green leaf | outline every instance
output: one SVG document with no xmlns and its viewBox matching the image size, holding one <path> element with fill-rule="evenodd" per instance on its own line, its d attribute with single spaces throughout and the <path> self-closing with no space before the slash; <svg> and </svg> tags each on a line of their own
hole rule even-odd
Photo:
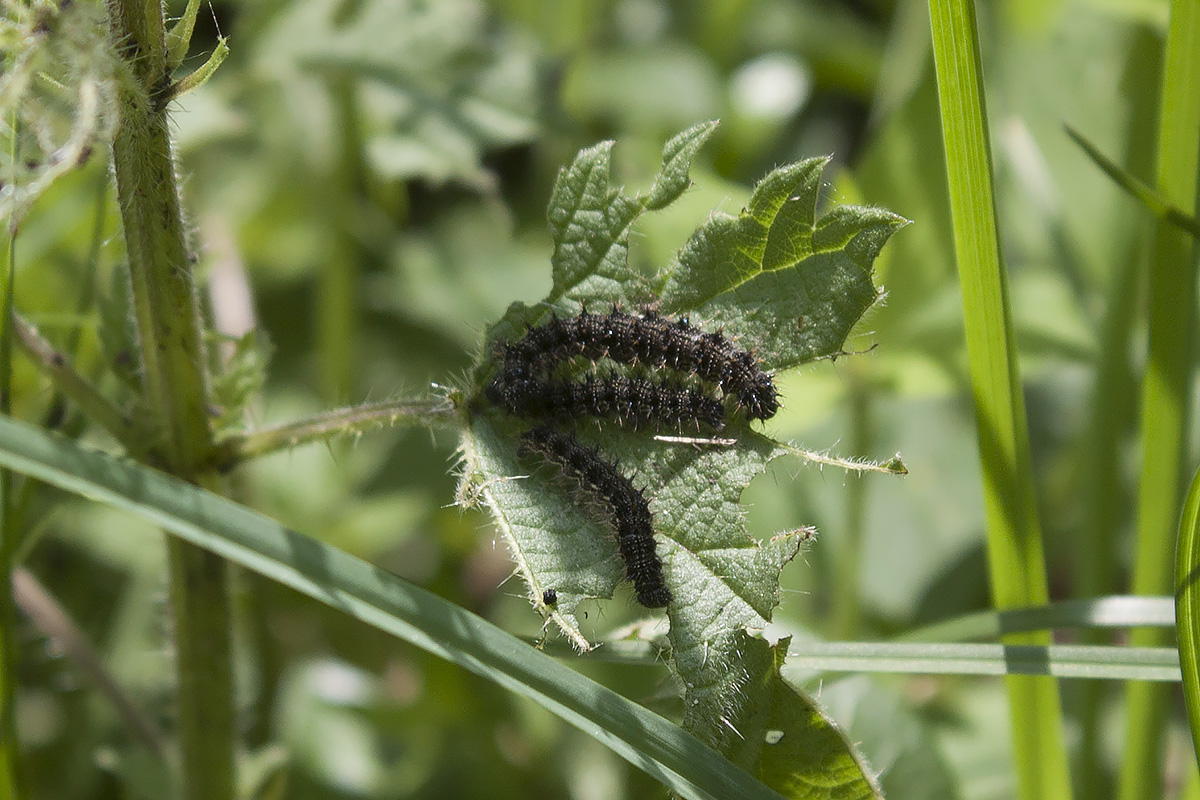
<svg viewBox="0 0 1200 800">
<path fill-rule="evenodd" d="M 179 97 L 201 86 L 208 81 L 228 56 L 230 52 L 226 37 L 221 37 L 207 60 L 202 65 L 179 81 L 174 88 L 173 97 Z"/>
<path fill-rule="evenodd" d="M 566 296 L 615 302 L 630 293 L 627 284 L 636 284 L 640 277 L 628 266 L 628 240 L 631 227 L 643 210 L 642 203 L 610 185 L 610 171 L 612 141 L 597 144 L 580 152 L 569 166 L 560 171 L 553 189 L 547 215 L 554 244 L 551 300 Z"/>
<path fill-rule="evenodd" d="M 820 686 L 820 707 L 837 723 L 843 726 L 847 737 L 858 745 L 859 750 L 871 756 L 869 765 L 885 796 L 897 798 L 937 798 L 941 800 L 964 800 L 965 793 L 959 785 L 960 779 L 956 773 L 963 767 L 959 759 L 951 769 L 936 737 L 935 720 L 927 709 L 912 703 L 912 686 L 901 682 L 878 680 L 869 675 L 853 675 L 835 680 L 824 679 Z"/>
<path fill-rule="evenodd" d="M 1064 601 L 1035 608 L 972 612 L 910 631 L 889 642 L 829 642 L 831 657 L 842 658 L 845 654 L 844 645 L 872 657 L 889 658 L 897 652 L 888 648 L 895 644 L 930 644 L 926 652 L 931 664 L 947 652 L 941 649 L 945 644 L 984 638 L 998 638 L 1006 634 L 1058 629 L 1082 628 L 1175 627 L 1175 600 L 1170 597 L 1130 596 L 1115 595 L 1085 600 Z M 603 649 L 588 655 L 616 662 L 650 664 L 659 659 L 658 648 L 653 641 L 608 639 L 603 642 Z M 823 658 L 805 642 L 805 658 Z M 918 648 L 907 648 L 901 652 L 916 659 L 922 651 Z M 869 650 L 875 645 L 881 645 L 878 651 Z M 1124 656 L 1114 656 L 1114 664 Z"/>
<path fill-rule="evenodd" d="M 548 302 L 567 297 L 579 302 L 641 304 L 650 301 L 649 288 L 640 274 L 628 264 L 629 235 L 633 225 L 645 210 L 661 209 L 677 199 L 690 184 L 689 172 L 697 151 L 717 128 L 716 120 L 692 126 L 669 140 L 664 147 L 661 167 L 648 194 L 632 196 L 611 185 L 611 154 L 613 142 L 603 142 L 580 151 L 571 164 L 559 172 L 546 213 L 555 247 L 552 259 L 553 288 Z"/>
<path fill-rule="evenodd" d="M 760 638 L 742 636 L 743 654 L 748 672 L 752 677 L 745 687 L 744 712 L 732 723 L 739 735 L 732 745 L 731 759 L 757 772 L 761 780 L 794 800 L 881 798 L 882 794 L 876 782 L 869 777 L 865 765 L 858 760 L 844 734 L 810 699 L 783 680 L 780 671 L 791 638 L 785 638 L 773 647 Z"/>
<path fill-rule="evenodd" d="M 168 52 L 167 63 L 169 68 L 173 70 L 181 64 L 186 56 L 191 40 L 196 20 L 200 7 L 200 0 L 188 0 L 183 13 L 167 34 L 167 44 Z M 222 36 L 220 41 L 223 46 L 226 41 Z"/>
<path fill-rule="evenodd" d="M 273 349 L 265 334 L 258 329 L 254 329 L 239 337 L 218 337 L 225 339 L 221 344 L 233 346 L 223 366 L 215 373 L 210 386 L 211 400 L 218 412 L 213 424 L 215 433 L 225 433 L 243 429 L 245 420 L 247 404 L 259 395 L 266 381 L 268 364 Z M 214 347 L 209 350 L 220 358 L 223 347 Z"/>
<path fill-rule="evenodd" d="M 743 346 L 754 350 L 768 369 L 781 369 L 838 353 L 855 322 L 882 296 L 872 281 L 872 264 L 885 242 L 908 221 L 883 209 L 841 205 L 818 217 L 817 206 L 821 174 L 829 159 L 820 157 L 781 167 L 768 174 L 755 188 L 747 208 L 737 217 L 715 213 L 693 236 L 680 253 L 677 262 L 662 275 L 662 309 L 669 313 L 691 313 L 709 327 L 722 328 L 734 335 Z"/>
<path fill-rule="evenodd" d="M 751 679 L 744 641 L 747 629 L 765 628 L 779 599 L 779 572 L 812 534 L 802 527 L 762 543 L 747 533 L 739 500 L 750 480 L 787 449 L 751 430 L 745 420 L 734 420 L 723 433 L 737 441 L 675 444 L 613 425 L 581 426 L 576 435 L 618 466 L 648 498 L 666 582 L 675 599 L 668 605 L 670 661 L 684 688 L 684 726 L 707 741 L 729 749 L 738 737 L 736 718 L 755 704 L 745 693 Z M 815 200 L 823 158 L 778 169 L 760 184 L 742 218 L 718 217 L 701 227 L 678 260 L 662 302 L 670 312 L 697 311 L 697 324 L 727 327 L 771 367 L 799 363 L 805 355 L 774 331 L 775 321 L 791 309 L 814 322 L 808 335 L 828 344 L 804 351 L 813 356 L 834 351 L 878 293 L 871 282 L 871 259 L 904 219 L 875 209 L 840 208 L 815 221 Z M 488 506 L 528 588 L 531 604 L 581 649 L 591 647 L 577 627 L 576 608 L 584 598 L 610 597 L 624 575 L 613 535 L 592 510 L 516 453 L 520 426 L 480 403 L 462 440 L 463 464 L 460 500 Z M 646 280 L 628 265 L 629 231 L 645 209 L 663 207 L 682 193 L 695 152 L 714 128 L 706 122 L 675 136 L 664 148 L 662 169 L 648 193 L 632 196 L 610 185 L 611 141 L 585 149 L 558 175 L 548 214 L 554 243 L 553 288 L 546 301 L 533 309 L 516 304 L 490 332 L 486 355 L 553 310 L 568 313 L 613 302 L 632 308 L 656 301 Z M 476 397 L 494 365 L 485 357 L 476 374 Z M 745 302 L 759 288 L 776 294 L 761 304 Z M 737 249 L 741 281 L 730 280 L 730 258 Z M 559 602 L 550 608 L 540 601 L 546 589 L 555 589 Z M 742 239 L 721 239 L 734 228 L 743 232 Z M 755 235 L 762 239 L 756 250 L 747 244 Z"/>
<path fill-rule="evenodd" d="M 454 663 L 533 700 L 590 735 L 679 794 L 691 798 L 779 798 L 776 794 L 674 725 L 528 646 L 485 620 L 361 559 L 287 528 L 265 516 L 185 482 L 133 462 L 84 448 L 72 441 L 7 418 L 0 418 L 0 464 L 65 490 L 131 512 L 177 536 Z"/>
<path fill-rule="evenodd" d="M 649 496 L 667 586 L 687 588 L 669 608 L 672 664 L 686 685 L 684 726 L 713 742 L 723 737 L 722 716 L 737 705 L 746 674 L 739 662 L 737 639 L 747 627 L 764 628 L 777 601 L 779 572 L 809 536 L 807 529 L 783 535 L 763 545 L 746 533 L 738 500 L 743 487 L 780 451 L 767 439 L 748 432 L 738 448 L 669 446 L 629 432 L 608 431 L 602 440 L 606 451 L 620 452 L 619 467 Z M 480 487 L 479 495 L 493 512 L 536 606 L 545 589 L 556 589 L 558 605 L 544 611 L 579 648 L 588 648 L 573 612 L 584 598 L 610 597 L 625 573 L 611 533 L 556 483 L 540 472 L 528 476 L 530 464 L 517 459 L 515 428 L 479 417 L 464 442 L 465 461 Z M 580 432 L 585 443 L 600 442 L 600 437 Z"/>
<path fill-rule="evenodd" d="M 719 123 L 715 120 L 697 124 L 683 131 L 668 141 L 664 147 L 662 168 L 645 200 L 646 208 L 652 210 L 660 209 L 674 202 L 691 184 L 689 174 L 691 166 L 698 151 L 715 131 Z"/>
<path fill-rule="evenodd" d="M 369 163 L 382 176 L 401 179 L 422 178 L 437 182 L 455 180 L 482 190 L 494 188 L 494 180 L 481 163 L 485 151 L 530 140 L 537 131 L 537 79 L 534 54 L 527 41 L 493 21 L 484 5 L 476 0 L 442 0 L 434 4 L 415 0 L 371 0 L 350 4 L 334 0 L 315 0 L 286 7 L 257 45 L 259 70 L 276 78 L 293 96 L 296 110 L 310 111 L 311 97 L 295 82 L 302 77 L 347 76 L 362 79 L 358 84 L 371 102 L 364 104 L 364 135 Z M 296 121 L 308 127 L 311 119 L 301 114 Z"/>
<path fill-rule="evenodd" d="M 604 438 L 605 448 L 620 452 L 620 468 L 650 497 L 665 573 L 668 586 L 688 587 L 687 602 L 670 608 L 674 664 L 682 676 L 693 678 L 686 718 L 692 730 L 710 727 L 744 678 L 727 658 L 735 651 L 733 637 L 745 627 L 764 627 L 778 599 L 778 572 L 795 554 L 809 532 L 801 531 L 778 537 L 763 547 L 745 532 L 738 499 L 742 489 L 778 451 L 767 439 L 749 433 L 740 448 L 669 446 L 632 433 L 609 431 Z M 610 597 L 625 573 L 610 532 L 545 474 L 528 475 L 530 465 L 517 457 L 514 427 L 479 417 L 464 442 L 464 457 L 479 485 L 480 498 L 491 508 L 536 604 L 545 589 L 554 588 L 559 596 L 556 607 L 546 612 L 579 647 L 587 648 L 573 611 L 584 598 Z M 494 480 L 482 476 L 524 476 L 520 479 Z M 580 435 L 590 444 L 600 437 Z"/>
</svg>

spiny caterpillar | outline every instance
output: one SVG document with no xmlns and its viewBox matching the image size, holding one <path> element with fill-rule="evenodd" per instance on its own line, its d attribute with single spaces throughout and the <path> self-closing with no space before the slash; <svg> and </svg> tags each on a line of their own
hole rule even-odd
<svg viewBox="0 0 1200 800">
<path fill-rule="evenodd" d="M 652 517 L 646 497 L 610 463 L 601 458 L 596 450 L 583 446 L 572 436 L 545 426 L 538 426 L 524 433 L 521 438 L 521 453 L 537 455 L 558 468 L 562 473 L 601 505 L 616 534 L 619 551 L 625 563 L 627 577 L 632 581 L 639 603 L 649 608 L 665 607 L 670 601 L 671 595 L 664 581 L 661 562 L 657 554 L 653 537 Z"/>
<path fill-rule="evenodd" d="M 508 385 L 520 380 L 538 381 L 557 364 L 578 356 L 594 361 L 603 358 L 624 364 L 639 364 L 652 369 L 669 368 L 716 385 L 725 396 L 732 396 L 750 419 L 769 419 L 779 410 L 778 395 L 770 374 L 760 369 L 753 355 L 738 347 L 720 332 L 705 332 L 691 326 L 686 318 L 675 320 L 648 312 L 642 315 L 630 314 L 615 308 L 608 314 L 592 314 L 585 311 L 573 317 L 555 317 L 541 326 L 530 328 L 524 337 L 503 347 L 504 365 L 492 385 L 498 394 Z"/>
<path fill-rule="evenodd" d="M 725 409 L 721 402 L 698 391 L 675 383 L 620 376 L 606 377 L 588 377 L 580 381 L 551 380 L 543 382 L 528 376 L 525 371 L 514 367 L 507 370 L 487 388 L 489 399 L 515 416 L 575 420 L 583 417 L 612 418 L 635 429 L 659 424 L 679 428 L 689 422 L 698 428 L 702 423 L 718 431 L 725 426 Z"/>
</svg>

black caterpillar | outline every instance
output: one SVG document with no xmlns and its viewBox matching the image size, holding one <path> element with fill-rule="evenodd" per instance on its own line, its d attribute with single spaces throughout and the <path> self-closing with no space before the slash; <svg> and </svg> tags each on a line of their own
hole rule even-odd
<svg viewBox="0 0 1200 800">
<path fill-rule="evenodd" d="M 672 598 L 664 581 L 661 562 L 657 554 L 653 537 L 652 517 L 646 497 L 610 463 L 601 458 L 596 450 L 583 446 L 572 436 L 545 426 L 538 426 L 524 433 L 521 438 L 521 451 L 525 454 L 536 454 L 557 467 L 565 475 L 602 505 L 616 533 L 619 551 L 624 561 L 628 578 L 632 581 L 638 601 L 645 607 L 658 608 L 666 606 Z"/>
<path fill-rule="evenodd" d="M 618 376 L 602 378 L 589 377 L 577 382 L 561 380 L 539 381 L 531 377 L 522 369 L 513 368 L 506 371 L 488 387 L 488 398 L 515 416 L 575 420 L 582 417 L 613 418 L 636 429 L 657 424 L 680 428 L 689 422 L 698 427 L 703 424 L 720 431 L 725 425 L 725 408 L 721 402 L 696 390 L 668 382 Z"/>
<path fill-rule="evenodd" d="M 714 384 L 727 396 L 735 397 L 750 419 L 769 419 L 779 410 L 778 394 L 770 374 L 760 369 L 753 355 L 738 347 L 721 333 L 702 331 L 691 326 L 687 319 L 674 320 L 651 313 L 636 316 L 614 308 L 609 314 L 591 314 L 585 311 L 574 317 L 554 318 L 540 326 L 529 329 L 524 337 L 503 347 L 504 365 L 493 384 L 499 392 L 508 384 L 524 379 L 536 381 L 560 362 L 579 356 L 592 360 L 607 358 L 622 364 L 640 364 L 650 368 L 669 368 Z"/>
</svg>

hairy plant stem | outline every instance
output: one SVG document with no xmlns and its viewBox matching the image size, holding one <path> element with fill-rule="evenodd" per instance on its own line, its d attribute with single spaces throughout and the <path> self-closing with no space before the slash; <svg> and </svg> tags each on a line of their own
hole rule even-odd
<svg viewBox="0 0 1200 800">
<path fill-rule="evenodd" d="M 358 434 L 370 429 L 396 426 L 400 424 L 417 425 L 449 424 L 454 418 L 454 409 L 447 401 L 437 398 L 424 400 L 402 400 L 360 405 L 335 410 L 290 423 L 228 438 L 221 442 L 215 450 L 212 463 L 219 469 L 228 470 L 240 463 L 281 450 L 317 441 Z"/>
<path fill-rule="evenodd" d="M 207 390 L 198 307 L 184 228 L 165 100 L 171 81 L 161 4 L 136 0 L 106 0 L 111 36 L 127 62 L 131 77 L 120 89 L 121 123 L 113 143 L 114 174 L 127 248 L 146 402 L 164 439 L 162 449 L 170 472 L 211 489 L 216 479 L 204 473 L 213 441 L 206 409 Z M 167 541 L 177 666 L 179 739 L 182 751 L 182 796 L 191 800 L 229 800 L 234 794 L 232 682 L 227 568 L 221 559 L 173 537 Z"/>
<path fill-rule="evenodd" d="M 125 414 L 91 383 L 74 369 L 65 354 L 55 349 L 26 319 L 14 312 L 11 316 L 10 324 L 17 341 L 39 369 L 47 375 L 61 394 L 76 403 L 82 412 L 93 421 L 99 424 L 121 443 L 130 454 L 140 457 L 145 455 L 145 442 L 139 439 L 135 427 Z"/>
</svg>

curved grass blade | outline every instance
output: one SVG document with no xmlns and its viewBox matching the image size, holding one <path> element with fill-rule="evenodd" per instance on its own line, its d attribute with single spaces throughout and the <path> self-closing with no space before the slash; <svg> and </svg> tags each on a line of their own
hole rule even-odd
<svg viewBox="0 0 1200 800">
<path fill-rule="evenodd" d="M 1121 188 L 1145 207 L 1156 217 L 1171 223 L 1200 240 L 1200 220 L 1172 204 L 1152 187 L 1146 184 L 1104 155 L 1096 146 L 1080 133 L 1067 124 L 1064 131 L 1086 154 L 1089 158 Z"/>
<path fill-rule="evenodd" d="M 0 419 L 0 465 L 86 497 L 137 514 L 187 541 L 288 586 L 531 699 L 593 737 L 677 793 L 690 798 L 757 798 L 778 800 L 779 795 L 670 722 L 569 669 L 484 620 L 384 570 L 292 530 L 252 510 L 154 470 L 81 447 L 73 442 L 10 419 Z"/>
<path fill-rule="evenodd" d="M 1198 470 L 1191 483 L 1180 522 L 1176 556 L 1176 627 L 1184 693 L 1190 729 L 1198 765 L 1200 765 L 1200 663 L 1197 658 L 1200 651 L 1200 470 Z"/>
</svg>

